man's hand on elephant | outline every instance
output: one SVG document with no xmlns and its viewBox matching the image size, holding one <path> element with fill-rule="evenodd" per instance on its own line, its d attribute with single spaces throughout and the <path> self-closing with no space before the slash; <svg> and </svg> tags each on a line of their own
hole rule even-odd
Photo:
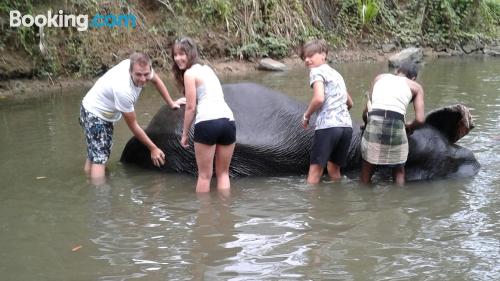
<svg viewBox="0 0 500 281">
<path fill-rule="evenodd" d="M 165 164 L 165 155 L 161 149 L 158 148 L 154 148 L 156 149 L 151 150 L 151 159 L 153 163 L 156 167 L 159 167 Z"/>
<path fill-rule="evenodd" d="M 181 145 L 182 147 L 187 148 L 189 147 L 188 138 L 187 136 L 183 135 L 181 139 Z"/>
<path fill-rule="evenodd" d="M 186 103 L 186 98 L 184 97 L 177 99 L 174 103 L 172 107 L 172 109 L 175 109 L 173 110 L 180 108 L 181 105 L 185 105 Z"/>
</svg>

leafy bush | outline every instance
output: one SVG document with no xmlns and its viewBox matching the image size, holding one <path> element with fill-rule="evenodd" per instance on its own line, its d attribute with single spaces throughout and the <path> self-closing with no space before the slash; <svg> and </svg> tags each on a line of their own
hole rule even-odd
<svg viewBox="0 0 500 281">
<path fill-rule="evenodd" d="M 371 42 L 394 41 L 402 46 L 415 45 L 431 46 L 444 45 L 452 46 L 471 40 L 498 40 L 500 33 L 500 0 L 407 0 L 403 1 L 385 0 L 222 0 L 141 0 L 119 1 L 75 0 L 38 1 L 22 0 L 1 0 L 0 8 L 0 52 L 23 52 L 34 64 L 38 75 L 62 73 L 79 76 L 92 76 L 102 71 L 104 65 L 109 65 L 129 51 L 141 48 L 164 66 L 171 63 L 168 52 L 169 43 L 178 35 L 190 35 L 196 39 L 215 40 L 219 43 L 209 46 L 221 51 L 207 52 L 213 55 L 227 55 L 240 58 L 271 57 L 280 59 L 289 55 L 293 50 L 297 50 L 304 42 L 314 38 L 323 38 L 330 43 L 330 47 L 339 48 L 355 45 L 366 39 Z M 15 9 L 28 13 L 38 9 L 46 9 L 50 5 L 89 15 L 97 13 L 132 13 L 138 17 L 138 26 L 135 30 L 103 29 L 80 33 L 68 28 L 45 28 L 48 53 L 43 56 L 39 51 L 38 28 L 9 28 L 9 11 Z"/>
<path fill-rule="evenodd" d="M 379 7 L 379 6 L 376 0 L 357 0 L 358 12 L 360 18 L 363 26 L 367 25 L 369 23 L 374 20 L 378 13 Z"/>
<path fill-rule="evenodd" d="M 24 13 L 31 13 L 33 9 L 32 1 L 26 0 L 19 1 L 11 0 L 5 0 L 0 3 L 0 30 L 2 34 L 0 37 L 0 45 L 4 50 L 7 46 L 13 49 L 21 49 L 28 53 L 30 56 L 33 55 L 34 47 L 38 42 L 36 42 L 36 27 L 30 27 L 32 28 L 25 27 L 11 28 L 9 23 L 10 13 L 11 10 L 18 10 Z"/>
<path fill-rule="evenodd" d="M 242 58 L 269 57 L 280 59 L 286 57 L 290 48 L 289 44 L 285 40 L 274 37 L 269 36 L 262 38 L 258 37 L 256 41 L 242 46 L 231 49 L 231 55 Z"/>
</svg>

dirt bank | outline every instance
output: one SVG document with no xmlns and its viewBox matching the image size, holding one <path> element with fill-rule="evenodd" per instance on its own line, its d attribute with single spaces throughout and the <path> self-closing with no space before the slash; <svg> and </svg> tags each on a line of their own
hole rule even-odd
<svg viewBox="0 0 500 281">
<path fill-rule="evenodd" d="M 22 100 L 53 95 L 58 93 L 65 89 L 87 87 L 91 87 L 98 77 L 90 79 L 82 79 L 66 77 L 63 76 L 55 78 L 48 76 L 43 78 L 35 78 L 29 77 L 18 79 L 7 79 L 0 82 L 0 100 Z M 381 51 L 373 49 L 369 50 L 365 49 L 359 49 L 357 50 L 338 50 L 330 52 L 329 59 L 331 63 L 344 63 L 364 61 L 385 61 L 390 54 L 385 54 Z M 258 60 L 249 61 L 242 60 L 219 59 L 207 62 L 220 74 L 229 75 L 233 74 L 237 75 L 248 74 L 261 70 L 257 70 Z M 289 68 L 300 67 L 303 63 L 296 54 L 280 61 Z M 168 69 L 159 69 L 163 73 L 168 73 Z"/>
<path fill-rule="evenodd" d="M 400 4 L 387 0 L 381 2 L 385 8 L 378 11 L 371 20 L 361 21 L 359 17 L 360 5 L 343 1 L 147 1 L 140 0 L 118 1 L 22 1 L 7 0 L 0 8 L 0 14 L 7 14 L 13 10 L 22 10 L 25 15 L 44 15 L 48 10 L 65 11 L 60 14 L 105 15 L 111 16 L 125 14 L 132 17 L 134 21 L 114 22 L 109 26 L 94 26 L 82 32 L 76 28 L 43 28 L 35 26 L 23 29 L 11 27 L 0 21 L 3 33 L 0 37 L 0 99 L 21 99 L 46 95 L 69 87 L 90 86 L 98 76 L 136 50 L 140 50 L 149 54 L 156 69 L 167 75 L 171 61 L 168 49 L 179 36 L 190 35 L 198 44 L 200 54 L 207 58 L 219 74 L 240 74 L 255 71 L 259 57 L 287 58 L 282 60 L 289 68 L 301 63 L 295 54 L 306 39 L 313 37 L 326 39 L 331 47 L 342 49 L 330 52 L 330 62 L 334 64 L 361 61 L 383 61 L 393 52 L 413 46 L 429 47 L 444 56 L 468 54 L 478 52 L 486 54 L 487 44 L 494 43 L 491 52 L 500 56 L 498 37 L 498 17 L 500 6 L 492 2 L 487 7 L 475 1 L 462 5 L 447 4 L 450 9 L 440 10 L 433 1 L 428 1 L 422 6 L 418 0 L 404 1 Z M 237 60 L 237 58 L 245 58 L 253 61 Z M 470 12 L 462 13 L 463 8 Z"/>
<path fill-rule="evenodd" d="M 91 87 L 98 77 L 94 77 L 89 79 L 81 79 L 61 76 L 56 78 L 48 76 L 44 78 L 7 79 L 0 81 L 0 101 L 12 100 L 17 101 L 33 98 L 56 95 L 64 90 L 74 88 Z M 337 64 L 357 62 L 381 62 L 388 61 L 389 57 L 402 50 L 393 50 L 389 52 L 385 52 L 381 49 L 370 47 L 363 47 L 343 50 L 334 50 L 329 53 L 329 63 L 334 65 Z M 258 71 L 258 59 L 251 60 L 217 59 L 215 60 L 205 61 L 212 66 L 219 75 L 233 75 L 249 74 Z M 426 48 L 422 51 L 426 60 L 442 57 L 470 55 L 498 55 L 498 53 L 490 53 L 480 50 L 466 54 L 462 52 L 454 50 L 444 51 L 436 51 L 430 48 Z M 285 64 L 288 68 L 301 67 L 303 63 L 296 54 L 279 61 Z M 169 69 L 161 68 L 155 68 L 165 75 L 169 75 Z"/>
</svg>

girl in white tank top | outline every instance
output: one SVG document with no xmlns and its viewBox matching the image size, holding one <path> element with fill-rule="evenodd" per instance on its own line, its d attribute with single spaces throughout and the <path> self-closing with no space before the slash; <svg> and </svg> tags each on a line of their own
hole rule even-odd
<svg viewBox="0 0 500 281">
<path fill-rule="evenodd" d="M 209 192 L 214 162 L 217 179 L 217 189 L 226 192 L 230 189 L 229 168 L 236 141 L 236 128 L 232 111 L 225 101 L 220 81 L 210 67 L 199 63 L 197 47 L 192 39 L 185 37 L 176 40 L 172 46 L 171 53 L 174 64 L 172 68 L 174 75 L 179 86 L 184 92 L 186 99 L 186 104 L 181 144 L 185 148 L 189 148 L 188 137 L 193 120 L 195 124 L 194 135 L 194 149 L 198 171 L 198 178 L 195 192 Z"/>
<path fill-rule="evenodd" d="M 210 67 L 206 65 L 203 65 L 196 63 L 188 70 L 201 80 L 200 85 L 196 87 L 197 104 L 196 113 L 195 124 L 204 121 L 223 118 L 227 118 L 232 121 L 234 120 L 233 114 L 231 110 L 224 100 L 224 96 L 220 82 L 218 78 Z"/>
</svg>

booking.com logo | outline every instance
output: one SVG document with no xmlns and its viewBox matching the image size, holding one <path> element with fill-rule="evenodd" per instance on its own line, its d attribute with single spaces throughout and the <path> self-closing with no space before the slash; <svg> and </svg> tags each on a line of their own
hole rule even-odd
<svg viewBox="0 0 500 281">
<path fill-rule="evenodd" d="M 82 15 L 66 14 L 60 9 L 56 14 L 49 10 L 46 15 L 44 14 L 40 14 L 35 16 L 27 14 L 28 15 L 22 15 L 22 13 L 17 10 L 12 10 L 10 13 L 10 27 L 21 27 L 19 26 L 30 27 L 35 25 L 41 28 L 46 27 L 75 27 L 79 31 L 86 31 L 89 27 L 93 28 L 108 27 L 130 27 L 135 28 L 137 24 L 136 17 L 132 14 L 111 14 L 103 15 L 99 13 L 92 17 L 90 24 L 88 15 Z"/>
</svg>

